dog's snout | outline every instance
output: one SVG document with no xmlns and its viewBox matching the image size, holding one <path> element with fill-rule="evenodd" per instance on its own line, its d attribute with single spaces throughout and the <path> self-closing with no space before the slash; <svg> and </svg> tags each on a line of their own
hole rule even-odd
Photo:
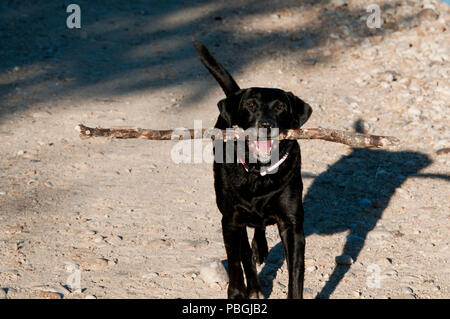
<svg viewBox="0 0 450 319">
<path fill-rule="evenodd" d="M 272 128 L 276 127 L 276 123 L 274 121 L 270 120 L 264 120 L 259 123 L 259 128 Z"/>
</svg>

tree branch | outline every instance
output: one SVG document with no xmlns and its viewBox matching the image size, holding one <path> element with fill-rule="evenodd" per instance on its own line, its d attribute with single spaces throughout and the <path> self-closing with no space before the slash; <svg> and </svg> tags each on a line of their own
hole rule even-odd
<svg viewBox="0 0 450 319">
<path fill-rule="evenodd" d="M 100 128 L 102 127 L 91 128 L 79 123 L 77 128 L 81 136 L 86 138 L 95 137 L 107 137 L 124 139 L 129 138 L 136 138 L 152 140 L 192 139 L 203 138 L 217 138 L 217 134 L 225 138 L 219 138 L 225 141 L 232 139 L 236 140 L 243 137 L 243 131 L 233 130 L 231 134 L 225 130 L 211 129 L 203 129 L 199 132 L 192 129 L 166 130 L 156 130 L 126 127 Z M 399 139 L 391 136 L 385 136 L 369 135 L 339 130 L 320 128 L 308 128 L 310 129 L 287 130 L 281 131 L 277 139 L 282 140 L 315 139 L 319 139 L 342 144 L 357 148 L 374 147 L 381 147 L 399 144 Z"/>
</svg>

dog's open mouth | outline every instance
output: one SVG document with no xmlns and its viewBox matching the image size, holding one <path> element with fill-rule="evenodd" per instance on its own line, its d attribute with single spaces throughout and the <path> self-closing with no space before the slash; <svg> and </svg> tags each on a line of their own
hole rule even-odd
<svg viewBox="0 0 450 319">
<path fill-rule="evenodd" d="M 265 163 L 269 162 L 271 159 L 272 150 L 274 145 L 274 140 L 255 140 L 257 141 L 253 141 L 249 142 L 249 148 L 251 152 L 256 157 L 259 162 Z"/>
</svg>

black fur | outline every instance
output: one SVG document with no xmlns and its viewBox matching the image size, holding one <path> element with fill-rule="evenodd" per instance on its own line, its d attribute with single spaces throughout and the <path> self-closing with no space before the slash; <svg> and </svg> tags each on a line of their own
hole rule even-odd
<svg viewBox="0 0 450 319">
<path fill-rule="evenodd" d="M 303 231 L 303 217 L 301 167 L 301 154 L 297 141 L 284 140 L 279 143 L 279 156 L 289 153 L 287 158 L 274 174 L 260 176 L 260 168 L 266 164 L 258 162 L 248 164 L 248 172 L 239 161 L 232 163 L 214 163 L 214 170 L 216 201 L 222 216 L 222 225 L 224 241 L 228 259 L 229 277 L 228 298 L 262 298 L 261 288 L 257 278 L 256 262 L 262 263 L 269 252 L 265 235 L 265 226 L 273 224 L 277 224 L 284 247 L 289 273 L 288 298 L 302 298 L 304 273 L 304 259 L 305 241 Z M 214 76 L 228 97 L 218 102 L 220 114 L 216 123 L 216 128 L 224 129 L 236 125 L 244 129 L 264 127 L 284 129 L 297 129 L 307 121 L 312 111 L 310 106 L 289 92 L 272 88 L 257 88 L 241 89 L 231 77 L 202 45 L 196 41 L 195 46 L 202 62 Z M 250 248 L 246 227 L 255 227 L 255 234 Z M 245 286 L 242 265 L 245 273 L 246 282 Z M 223 146 L 216 143 L 215 148 Z"/>
</svg>

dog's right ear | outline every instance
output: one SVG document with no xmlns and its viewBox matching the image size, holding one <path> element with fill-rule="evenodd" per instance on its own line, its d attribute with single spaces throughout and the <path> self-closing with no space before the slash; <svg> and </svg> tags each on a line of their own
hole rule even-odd
<svg viewBox="0 0 450 319">
<path fill-rule="evenodd" d="M 220 113 L 220 117 L 222 121 L 219 120 L 219 122 L 226 123 L 226 127 L 221 129 L 230 128 L 236 123 L 233 122 L 237 119 L 238 115 L 238 111 L 242 96 L 244 90 L 240 90 L 230 95 L 226 98 L 219 101 L 218 106 Z"/>
</svg>

